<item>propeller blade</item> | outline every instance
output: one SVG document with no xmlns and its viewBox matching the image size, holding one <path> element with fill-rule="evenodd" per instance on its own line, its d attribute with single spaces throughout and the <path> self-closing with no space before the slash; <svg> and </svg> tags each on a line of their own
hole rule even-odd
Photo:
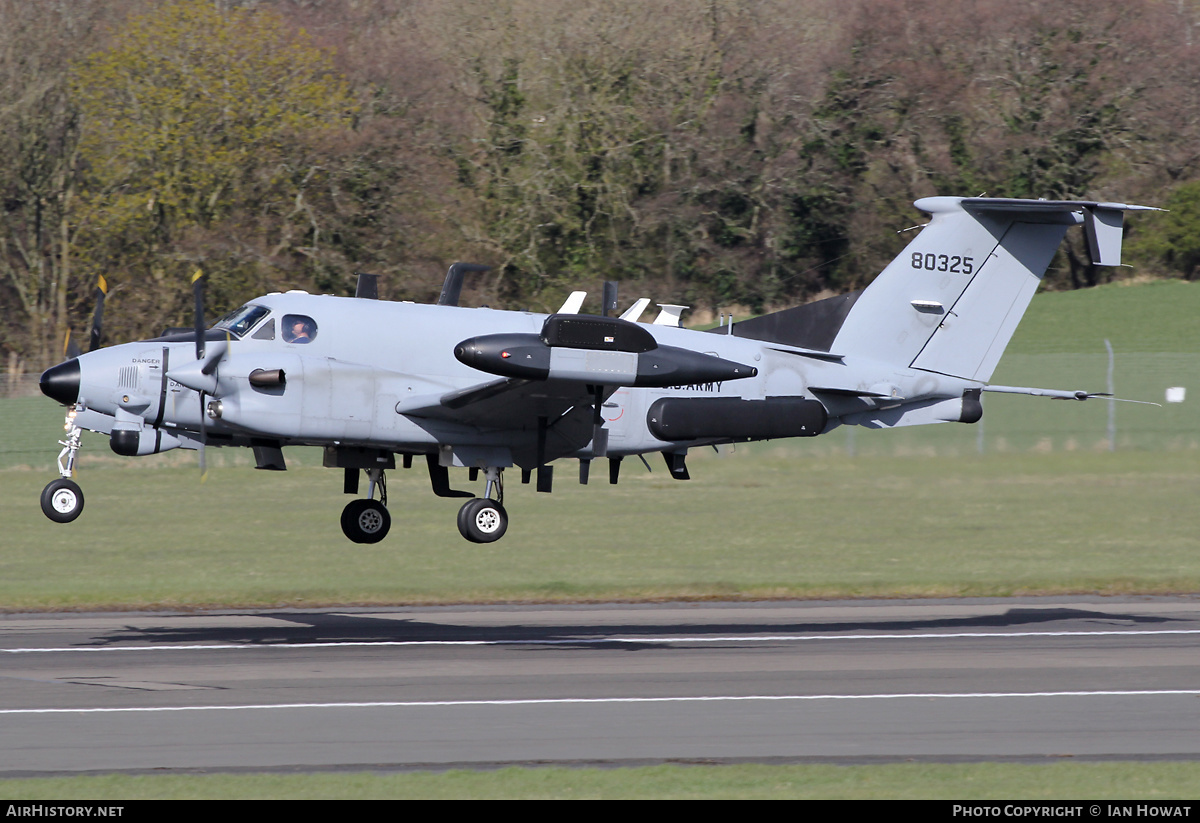
<svg viewBox="0 0 1200 823">
<path fill-rule="evenodd" d="M 604 428 L 604 420 L 602 416 L 603 391 L 602 387 L 596 387 L 593 399 L 593 452 L 595 456 L 600 457 L 607 456 L 608 430 Z"/>
<path fill-rule="evenodd" d="M 97 279 L 97 285 L 95 293 L 96 300 L 90 333 L 88 351 L 92 351 L 99 348 L 102 334 L 102 324 L 104 304 L 107 293 L 107 283 L 103 276 L 99 275 Z"/>
<path fill-rule="evenodd" d="M 207 429 L 207 395 L 202 391 L 199 395 L 200 399 L 200 447 L 198 451 L 199 465 L 201 476 L 201 483 L 205 482 L 207 478 L 206 455 Z"/>
<path fill-rule="evenodd" d="M 218 342 L 208 354 L 206 359 L 196 361 L 194 365 L 200 367 L 200 374 L 216 383 L 215 373 L 218 365 L 228 350 L 231 340 L 230 334 L 227 330 L 225 342 Z M 199 463 L 201 474 L 201 484 L 207 480 L 206 449 L 207 440 L 208 400 L 208 392 L 200 390 L 200 436 Z"/>
<path fill-rule="evenodd" d="M 64 360 L 75 358 L 79 356 L 82 352 L 73 337 L 70 329 L 68 329 L 65 337 L 63 350 Z"/>
<path fill-rule="evenodd" d="M 192 278 L 194 297 L 194 320 L 196 355 L 196 360 L 203 360 L 205 355 L 205 348 L 204 333 L 205 329 L 204 300 L 205 281 L 202 270 L 198 268 Z"/>
</svg>

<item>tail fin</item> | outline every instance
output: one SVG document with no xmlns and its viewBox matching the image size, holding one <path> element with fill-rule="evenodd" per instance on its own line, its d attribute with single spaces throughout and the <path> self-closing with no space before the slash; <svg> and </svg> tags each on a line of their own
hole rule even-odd
<svg viewBox="0 0 1200 823">
<path fill-rule="evenodd" d="M 830 348 L 840 354 L 863 356 L 913 368 L 987 382 L 1041 280 L 1068 227 L 1083 223 L 1095 264 L 1119 266 L 1124 210 L 1153 210 L 1148 207 L 1085 201 L 1052 201 L 985 198 L 932 197 L 919 200 L 914 205 L 933 216 L 929 224 L 856 300 Z"/>
</svg>

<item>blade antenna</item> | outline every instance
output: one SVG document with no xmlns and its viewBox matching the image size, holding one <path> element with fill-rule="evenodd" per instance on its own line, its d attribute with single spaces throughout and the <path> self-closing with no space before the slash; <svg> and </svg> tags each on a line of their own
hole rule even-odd
<svg viewBox="0 0 1200 823">
<path fill-rule="evenodd" d="M 616 309 L 618 300 L 618 284 L 614 281 L 604 281 L 602 296 L 602 316 L 607 317 Z"/>
</svg>

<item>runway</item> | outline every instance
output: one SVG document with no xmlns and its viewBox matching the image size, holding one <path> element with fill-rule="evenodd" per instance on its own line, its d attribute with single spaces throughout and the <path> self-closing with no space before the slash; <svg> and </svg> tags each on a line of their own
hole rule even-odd
<svg viewBox="0 0 1200 823">
<path fill-rule="evenodd" d="M 345 609 L 249 613 L 5 615 L 0 623 L 0 776 L 104 771 L 391 769 L 531 763 L 762 762 L 1081 758 L 1200 759 L 1200 598 L 1086 598 Z"/>
</svg>

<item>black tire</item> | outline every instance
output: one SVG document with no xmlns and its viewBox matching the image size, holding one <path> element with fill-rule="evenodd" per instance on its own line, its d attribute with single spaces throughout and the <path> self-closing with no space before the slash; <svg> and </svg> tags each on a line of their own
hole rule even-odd
<svg viewBox="0 0 1200 823">
<path fill-rule="evenodd" d="M 498 540 L 506 533 L 508 518 L 505 509 L 497 502 L 487 498 L 476 498 L 467 502 L 460 510 L 458 517 L 459 529 L 464 538 L 477 543 L 490 543 Z"/>
<path fill-rule="evenodd" d="M 344 533 L 351 541 L 362 544 L 373 544 L 382 540 L 387 534 L 390 528 L 390 515 L 385 507 L 378 500 L 358 499 L 350 502 L 344 509 L 341 516 L 341 526 Z"/>
<path fill-rule="evenodd" d="M 477 502 L 478 498 L 473 498 L 460 507 L 457 517 L 457 525 L 461 535 L 470 542 L 479 542 L 474 536 L 468 525 L 468 520 L 473 503 Z"/>
<path fill-rule="evenodd" d="M 61 523 L 71 522 L 79 516 L 84 506 L 84 498 L 81 488 L 71 480 L 63 478 L 48 483 L 41 495 L 41 508 L 45 515 L 53 521 Z"/>
</svg>

